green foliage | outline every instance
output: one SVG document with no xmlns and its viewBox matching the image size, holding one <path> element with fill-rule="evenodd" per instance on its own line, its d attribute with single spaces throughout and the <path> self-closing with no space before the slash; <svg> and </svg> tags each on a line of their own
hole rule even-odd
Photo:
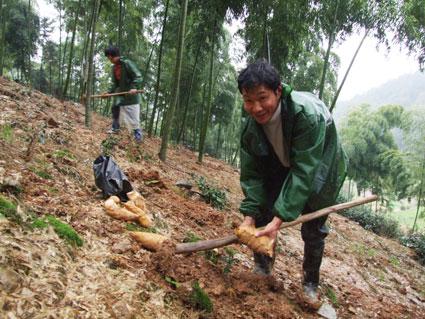
<svg viewBox="0 0 425 319">
<path fill-rule="evenodd" d="M 192 286 L 192 291 L 189 299 L 192 306 L 203 311 L 205 311 L 208 313 L 212 312 L 213 308 L 213 304 L 207 293 L 199 286 L 199 282 L 195 281 Z"/>
<path fill-rule="evenodd" d="M 35 174 L 40 177 L 44 179 L 48 179 L 49 180 L 53 179 L 52 175 L 49 174 L 46 169 L 43 168 L 41 169 L 34 167 L 30 167 L 29 169 Z"/>
<path fill-rule="evenodd" d="M 225 266 L 223 270 L 224 274 L 230 273 L 232 267 L 235 263 L 236 261 L 234 257 L 237 252 L 237 251 L 232 248 L 228 247 L 226 247 L 224 248 L 225 254 L 224 258 L 225 264 Z"/>
<path fill-rule="evenodd" d="M 175 279 L 171 277 L 165 276 L 165 281 L 169 283 L 172 287 L 176 289 L 179 288 L 180 284 L 180 283 L 175 280 Z"/>
<path fill-rule="evenodd" d="M 183 240 L 184 243 L 188 243 L 200 241 L 202 238 L 195 234 L 195 233 L 188 231 L 190 232 L 187 232 Z"/>
<path fill-rule="evenodd" d="M 414 249 L 418 257 L 418 260 L 423 264 L 425 264 L 425 234 L 421 233 L 414 233 L 406 235 L 402 235 L 401 231 L 397 222 L 383 215 L 373 213 L 369 206 L 364 205 L 362 206 L 358 206 L 342 212 L 340 214 L 359 223 L 363 227 L 376 233 L 376 234 L 392 238 L 398 239 L 401 244 L 407 247 Z M 372 258 L 377 253 L 373 250 L 367 250 L 365 247 L 362 252 Z M 396 257 L 392 256 L 390 258 L 390 263 L 398 266 L 399 262 Z M 341 203 L 347 201 L 343 194 L 340 194 L 337 201 Z"/>
<path fill-rule="evenodd" d="M 214 207 L 220 209 L 220 210 L 225 208 L 226 207 L 228 203 L 227 199 L 226 194 L 225 192 L 215 187 L 208 184 L 205 178 L 201 176 L 197 181 L 197 184 L 202 194 L 202 196 L 206 202 L 210 204 Z"/>
<path fill-rule="evenodd" d="M 24 221 L 17 211 L 17 206 L 9 200 L 4 197 L 0 195 L 0 215 L 2 215 L 14 222 L 22 226 L 29 227 L 33 229 L 40 229 L 45 228 L 49 225 L 53 227 L 54 230 L 58 235 L 60 237 L 70 244 L 79 247 L 83 245 L 83 241 L 75 230 L 69 225 L 59 220 L 52 215 L 48 215 L 44 217 L 40 218 L 35 217 L 30 214 L 27 214 L 29 219 L 33 221 L 29 224 Z"/>
<path fill-rule="evenodd" d="M 358 254 L 363 257 L 368 257 L 370 258 L 375 256 L 376 254 L 376 250 L 369 248 L 362 244 L 356 243 L 354 243 L 353 250 Z"/>
<path fill-rule="evenodd" d="M 359 223 L 363 227 L 367 230 L 370 230 L 377 234 L 390 238 L 398 238 L 400 235 L 400 231 L 398 222 L 382 214 L 377 214 L 372 211 L 370 207 L 365 205 L 352 208 L 342 212 L 341 214 L 346 217 Z"/>
<path fill-rule="evenodd" d="M 3 124 L 1 125 L 0 126 L 0 139 L 8 143 L 11 143 L 13 140 L 13 129 L 11 125 L 7 124 Z"/>
<path fill-rule="evenodd" d="M 327 286 L 326 289 L 325 294 L 329 299 L 333 305 L 337 308 L 339 307 L 339 302 L 337 296 L 335 292 L 331 287 Z"/>
<path fill-rule="evenodd" d="M 115 146 L 118 145 L 119 141 L 119 139 L 117 136 L 110 134 L 106 139 L 101 142 L 102 152 L 103 155 L 106 156 L 111 156 L 113 152 Z"/>
<path fill-rule="evenodd" d="M 421 233 L 414 233 L 412 234 L 407 235 L 400 237 L 400 241 L 402 244 L 415 250 L 419 260 L 422 264 L 425 264 L 425 234 Z"/>
<path fill-rule="evenodd" d="M 143 230 L 144 228 L 139 225 L 135 223 L 126 223 L 125 228 L 126 230 L 131 231 L 145 231 Z"/>
<path fill-rule="evenodd" d="M 83 245 L 83 241 L 75 230 L 69 225 L 61 221 L 55 217 L 51 215 L 47 215 L 46 217 L 39 219 L 35 220 L 32 225 L 35 228 L 45 228 L 46 224 L 52 226 L 54 230 L 60 238 L 64 239 L 65 241 L 73 246 L 81 247 Z"/>
<path fill-rule="evenodd" d="M 126 230 L 131 231 L 137 231 L 153 233 L 158 233 L 158 230 L 154 227 L 147 228 L 143 227 L 138 224 L 133 222 L 134 223 L 126 223 L 125 228 Z"/>
<path fill-rule="evenodd" d="M 205 258 L 209 261 L 215 265 L 217 264 L 219 259 L 219 255 L 217 251 L 213 249 L 209 250 L 206 250 L 204 253 Z"/>
<path fill-rule="evenodd" d="M 408 48 L 411 53 L 416 53 L 420 67 L 423 69 L 425 64 L 425 49 L 424 51 L 425 43 L 425 8 L 423 0 L 412 0 L 410 1 L 403 1 L 400 10 L 401 14 L 401 18 L 397 24 L 393 26 L 398 41 Z"/>
<path fill-rule="evenodd" d="M 26 81 L 30 81 L 30 76 L 31 64 L 30 57 L 37 53 L 37 43 L 39 38 L 40 24 L 40 19 L 35 11 L 33 6 L 28 7 L 28 2 L 20 0 L 18 1 L 10 1 L 9 4 L 7 20 L 6 26 L 5 41 L 7 45 L 8 53 L 13 56 L 14 60 L 13 66 L 21 71 L 21 77 L 19 80 L 23 80 L 22 75 L 24 75 Z"/>
<path fill-rule="evenodd" d="M 371 189 L 374 193 L 379 195 L 384 198 L 391 194 L 395 194 L 400 198 L 406 197 L 410 179 L 408 168 L 404 160 L 404 154 L 397 148 L 392 131 L 393 128 L 400 128 L 402 124 L 401 118 L 403 114 L 403 109 L 399 106 L 388 105 L 382 107 L 374 113 L 368 105 L 363 105 L 350 113 L 341 130 L 341 137 L 345 149 L 350 160 L 349 162 L 348 175 L 350 179 L 356 181 L 359 191 L 363 189 Z"/>
<path fill-rule="evenodd" d="M 47 228 L 49 224 L 44 220 L 46 219 L 41 218 L 37 218 L 31 223 L 31 227 L 35 229 L 42 229 Z"/>
<path fill-rule="evenodd" d="M 390 256 L 389 261 L 391 265 L 395 266 L 399 266 L 400 264 L 400 260 L 395 256 Z"/>
<path fill-rule="evenodd" d="M 0 195 L 0 214 L 4 216 L 14 222 L 18 224 L 22 225 L 23 223 L 22 217 L 17 213 L 17 206 L 12 202 L 6 198 Z"/>
<path fill-rule="evenodd" d="M 55 150 L 52 155 L 54 158 L 63 159 L 68 159 L 75 160 L 76 158 L 69 150 L 65 149 L 61 150 Z"/>
</svg>

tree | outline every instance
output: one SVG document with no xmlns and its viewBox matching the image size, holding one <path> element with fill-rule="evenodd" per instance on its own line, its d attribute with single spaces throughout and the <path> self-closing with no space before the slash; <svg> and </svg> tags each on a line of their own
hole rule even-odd
<svg viewBox="0 0 425 319">
<path fill-rule="evenodd" d="M 77 30 L 77 26 L 81 7 L 81 1 L 83 0 L 78 0 L 78 3 L 76 9 L 74 13 L 74 22 L 72 28 L 72 35 L 70 45 L 70 51 L 68 59 L 66 77 L 64 85 L 62 92 L 64 97 L 68 96 L 67 95 L 70 80 L 71 74 L 72 64 L 74 56 L 75 39 Z"/>
<path fill-rule="evenodd" d="M 150 137 L 152 134 L 153 129 L 153 125 L 156 113 L 158 106 L 158 101 L 160 90 L 160 84 L 161 72 L 163 52 L 163 49 L 165 37 L 165 32 L 168 14 L 169 2 L 169 0 L 166 0 L 165 8 L 164 10 L 162 27 L 160 45 L 159 43 L 158 57 L 157 74 L 155 88 L 155 96 L 154 103 L 150 120 L 149 124 L 148 133 Z"/>
<path fill-rule="evenodd" d="M 409 179 L 406 166 L 395 142 L 391 129 L 397 127 L 402 127 L 401 121 L 403 110 L 400 106 L 383 106 L 377 112 L 372 112 L 369 106 L 363 105 L 350 113 L 346 122 L 342 125 L 341 136 L 344 147 L 350 160 L 349 162 L 348 177 L 357 182 L 359 190 L 369 188 L 375 193 L 381 195 L 384 199 L 386 194 L 394 193 L 400 198 L 406 197 L 408 184 Z"/>
<path fill-rule="evenodd" d="M 8 20 L 5 33 L 5 40 L 8 49 L 8 53 L 11 54 L 14 60 L 13 66 L 19 71 L 18 75 L 18 79 L 24 81 L 30 81 L 30 72 L 31 68 L 30 63 L 30 58 L 37 53 L 37 44 L 39 39 L 40 25 L 40 21 L 38 15 L 34 12 L 33 7 L 29 4 L 19 0 L 10 4 Z"/>
<path fill-rule="evenodd" d="M 425 115 L 422 109 L 418 107 L 410 112 L 404 118 L 403 129 L 404 135 L 403 133 L 406 156 L 406 160 L 411 173 L 410 188 L 410 196 L 417 198 L 417 204 L 416 215 L 413 227 L 412 228 L 414 232 L 417 220 L 421 207 L 424 208 L 424 203 L 423 196 L 425 192 Z"/>
<path fill-rule="evenodd" d="M 401 19 L 399 19 L 399 23 L 394 26 L 396 36 L 395 40 L 399 43 L 407 47 L 410 52 L 416 54 L 421 69 L 423 69 L 425 64 L 425 6 L 423 0 L 408 0 L 402 2 L 402 6 L 400 11 L 401 15 Z"/>
<path fill-rule="evenodd" d="M 162 161 L 166 161 L 166 156 L 171 129 L 170 127 L 173 120 L 175 110 L 177 106 L 179 90 L 181 70 L 183 54 L 186 21 L 188 0 L 183 0 L 181 11 L 181 16 L 178 40 L 178 47 L 176 57 L 176 63 L 174 73 L 174 79 L 172 93 L 172 101 L 167 111 L 166 117 L 164 123 L 164 128 L 162 136 L 162 141 L 159 156 Z"/>
<path fill-rule="evenodd" d="M 91 101 L 90 97 L 92 92 L 92 88 L 94 73 L 94 47 L 96 39 L 96 27 L 98 15 L 100 10 L 101 2 L 103 0 L 93 0 L 92 5 L 92 13 L 90 33 L 90 48 L 88 56 L 88 60 L 87 73 L 88 76 L 87 81 L 86 93 L 85 106 L 85 123 L 86 127 L 91 127 L 91 118 L 90 101 Z"/>
</svg>

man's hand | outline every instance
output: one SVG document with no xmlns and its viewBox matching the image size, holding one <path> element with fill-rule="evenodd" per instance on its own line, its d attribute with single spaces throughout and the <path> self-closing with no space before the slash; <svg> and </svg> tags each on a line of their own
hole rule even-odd
<svg viewBox="0 0 425 319">
<path fill-rule="evenodd" d="M 254 218 L 253 218 L 249 216 L 245 216 L 244 220 L 243 221 L 239 227 L 248 227 L 250 226 L 255 227 L 255 222 Z"/>
<path fill-rule="evenodd" d="M 266 225 L 266 227 L 262 230 L 258 231 L 255 235 L 257 237 L 263 236 L 267 236 L 274 240 L 276 239 L 277 235 L 278 232 L 282 223 L 282 221 L 280 218 L 276 217 L 274 217 L 272 221 Z"/>
<path fill-rule="evenodd" d="M 108 92 L 104 92 L 100 95 L 102 95 L 101 98 L 103 99 L 109 97 L 106 95 L 110 94 Z"/>
<path fill-rule="evenodd" d="M 130 89 L 128 92 L 128 93 L 133 95 L 136 94 L 137 94 L 137 89 Z"/>
</svg>

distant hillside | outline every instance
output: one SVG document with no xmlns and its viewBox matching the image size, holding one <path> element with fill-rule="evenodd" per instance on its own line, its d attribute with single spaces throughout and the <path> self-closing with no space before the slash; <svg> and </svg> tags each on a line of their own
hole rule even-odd
<svg viewBox="0 0 425 319">
<path fill-rule="evenodd" d="M 399 104 L 407 109 L 411 109 L 416 106 L 421 106 L 425 107 L 425 74 L 417 71 L 416 73 L 404 75 L 396 79 L 389 81 L 382 85 L 376 88 L 374 88 L 361 95 L 357 95 L 349 101 L 338 102 L 334 112 L 334 117 L 338 120 L 346 116 L 349 112 L 351 108 L 363 104 L 368 104 L 376 108 L 388 104 Z"/>
</svg>

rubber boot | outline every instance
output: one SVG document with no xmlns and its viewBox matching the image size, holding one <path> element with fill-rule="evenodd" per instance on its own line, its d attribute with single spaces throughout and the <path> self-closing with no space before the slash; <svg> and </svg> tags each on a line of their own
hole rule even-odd
<svg viewBox="0 0 425 319">
<path fill-rule="evenodd" d="M 303 300 L 306 306 L 311 309 L 316 310 L 317 310 L 321 307 L 321 302 L 319 298 L 318 286 L 311 282 L 308 282 L 303 284 Z"/>
<path fill-rule="evenodd" d="M 142 129 L 135 129 L 134 132 L 134 136 L 135 140 L 137 143 L 141 143 L 143 138 L 143 134 L 141 130 Z"/>
<path fill-rule="evenodd" d="M 254 254 L 254 268 L 253 272 L 256 274 L 260 275 L 267 276 L 271 275 L 271 271 L 272 272 L 275 259 L 275 257 L 270 257 L 266 255 L 255 253 Z"/>
<path fill-rule="evenodd" d="M 118 103 L 117 105 L 113 105 L 111 110 L 112 116 L 112 127 L 110 131 L 107 132 L 109 133 L 115 133 L 119 132 L 120 128 L 119 118 L 120 112 L 120 106 Z"/>
</svg>

